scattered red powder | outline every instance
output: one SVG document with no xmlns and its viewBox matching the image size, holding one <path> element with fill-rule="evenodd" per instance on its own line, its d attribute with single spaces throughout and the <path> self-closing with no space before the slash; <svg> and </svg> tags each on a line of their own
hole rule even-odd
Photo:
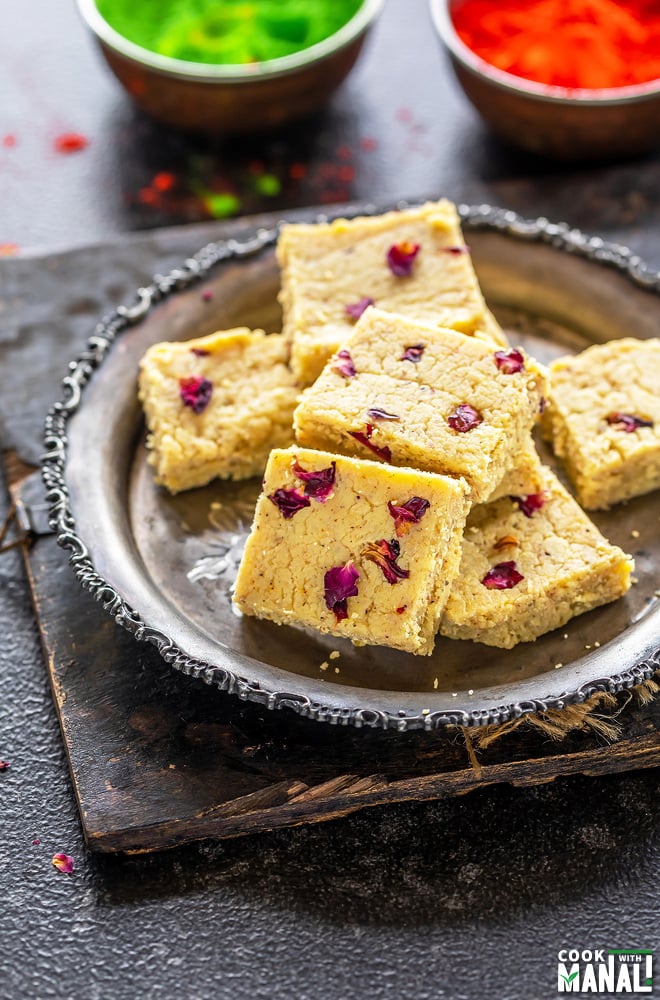
<svg viewBox="0 0 660 1000">
<path fill-rule="evenodd" d="M 307 170 L 306 166 L 301 163 L 295 163 L 290 166 L 289 171 L 289 176 L 294 180 L 302 180 L 306 176 Z"/>
<path fill-rule="evenodd" d="M 158 200 L 158 193 L 150 187 L 142 187 L 138 193 L 138 200 L 145 204 L 155 204 Z"/>
<path fill-rule="evenodd" d="M 59 135 L 54 142 L 54 148 L 57 153 L 68 154 L 78 152 L 84 149 L 89 145 L 89 141 L 83 134 L 75 132 L 70 132 Z"/>
<path fill-rule="evenodd" d="M 364 137 L 361 141 L 361 147 L 363 151 L 367 152 L 371 152 L 375 151 L 378 147 L 378 143 L 376 139 L 372 137 Z"/>
<path fill-rule="evenodd" d="M 616 88 L 657 79 L 660 75 L 660 6 L 652 0 L 498 0 L 463 0 L 452 8 L 453 23 L 462 41 L 482 59 L 500 70 L 540 83 L 572 89 Z"/>
<path fill-rule="evenodd" d="M 154 177 L 152 181 L 152 187 L 161 192 L 166 192 L 172 189 L 176 183 L 176 179 L 175 175 L 169 172 L 159 172 Z"/>
<path fill-rule="evenodd" d="M 351 183 L 355 178 L 355 170 L 353 166 L 348 165 L 344 165 L 339 168 L 338 172 L 338 176 L 339 180 L 345 183 Z"/>
<path fill-rule="evenodd" d="M 12 134 L 6 134 L 3 138 L 2 143 L 5 148 L 11 148 L 15 147 L 17 143 L 16 136 Z"/>
<path fill-rule="evenodd" d="M 0 257 L 14 256 L 18 254 L 20 249 L 18 244 L 14 242 L 5 242 L 0 244 Z"/>
</svg>

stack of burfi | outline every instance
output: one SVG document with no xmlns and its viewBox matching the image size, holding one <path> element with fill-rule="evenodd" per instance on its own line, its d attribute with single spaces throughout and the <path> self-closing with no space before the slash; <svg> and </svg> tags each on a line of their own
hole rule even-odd
<svg viewBox="0 0 660 1000">
<path fill-rule="evenodd" d="M 284 227 L 277 251 L 282 270 L 283 334 L 266 336 L 260 331 L 231 331 L 185 344 L 155 345 L 143 360 L 140 381 L 157 479 L 173 492 L 223 477 L 238 478 L 267 472 L 235 587 L 235 604 L 245 614 L 424 655 L 432 652 L 436 633 L 508 648 L 563 625 L 569 618 L 622 596 L 630 586 L 631 559 L 606 540 L 538 457 L 531 432 L 545 404 L 544 426 L 567 463 L 584 505 L 602 506 L 660 484 L 657 342 L 647 342 L 642 357 L 633 341 L 553 365 L 550 388 L 545 370 L 521 348 L 511 347 L 484 303 L 453 205 L 443 201 L 412 210 L 322 225 Z M 607 392 L 603 387 L 608 351 L 617 357 L 620 371 Z M 581 415 L 597 408 L 598 445 L 589 422 L 579 443 Z M 633 402 L 621 394 L 626 381 L 642 387 Z M 610 449 L 619 462 L 609 461 L 603 482 L 596 471 Z"/>
<path fill-rule="evenodd" d="M 320 374 L 327 360 L 344 343 L 361 312 L 369 305 L 426 323 L 458 330 L 468 335 L 485 336 L 505 346 L 507 340 L 484 302 L 453 203 L 443 200 L 417 208 L 350 220 L 340 219 L 325 225 L 290 225 L 283 228 L 276 252 L 282 269 L 281 301 L 284 314 L 283 332 L 292 339 L 292 368 L 302 385 L 310 385 Z"/>
</svg>

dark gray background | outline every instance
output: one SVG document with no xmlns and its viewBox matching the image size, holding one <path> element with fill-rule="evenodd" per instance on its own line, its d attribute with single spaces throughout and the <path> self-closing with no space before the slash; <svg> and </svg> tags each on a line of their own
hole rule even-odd
<svg viewBox="0 0 660 1000">
<path fill-rule="evenodd" d="M 215 845 L 205 844 L 144 859 L 94 859 L 85 853 L 19 556 L 0 557 L 0 756 L 13 764 L 0 778 L 0 997 L 4 1000 L 206 997 L 269 998 L 345 997 L 534 1000 L 556 996 L 556 955 L 559 947 L 651 948 L 660 944 L 658 884 L 660 873 L 660 777 L 657 770 L 603 779 L 577 778 L 530 790 L 497 787 L 454 801 L 371 810 L 342 821 Z M 200 176 L 208 187 L 233 182 L 246 211 L 270 210 L 341 198 L 391 198 L 429 194 L 502 204 L 528 215 L 545 215 L 631 245 L 660 267 L 660 156 L 630 162 L 565 168 L 515 153 L 488 136 L 460 93 L 434 41 L 424 0 L 391 0 L 359 67 L 320 119 L 271 138 L 212 143 L 171 134 L 139 117 L 102 66 L 68 1 L 30 0 L 4 11 L 0 42 L 0 136 L 15 134 L 15 147 L 0 146 L 0 243 L 15 242 L 26 253 L 107 239 L 123 232 L 209 218 L 190 192 Z M 165 206 L 144 205 L 138 192 L 163 170 L 175 172 L 180 198 Z M 252 191 L 250 165 L 256 159 L 284 181 L 281 194 L 265 198 Z M 74 128 L 91 139 L 86 151 L 66 157 L 52 152 L 53 137 Z M 76 872 L 67 878 L 49 866 L 55 850 L 75 855 Z M 64 366 L 54 322 L 54 342 L 31 347 L 49 352 L 58 371 Z M 12 269 L 0 269 L 0 301 L 11 296 Z M 302 183 L 287 179 L 291 163 L 303 163 L 308 170 Z M 355 169 L 354 181 L 338 180 L 338 169 L 347 163 Z M 377 139 L 377 149 L 362 149 L 363 139 Z"/>
</svg>

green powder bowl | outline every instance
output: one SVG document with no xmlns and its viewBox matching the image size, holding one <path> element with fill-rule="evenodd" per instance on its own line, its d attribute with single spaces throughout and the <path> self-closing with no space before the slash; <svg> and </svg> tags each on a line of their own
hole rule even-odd
<svg viewBox="0 0 660 1000">
<path fill-rule="evenodd" d="M 243 3 L 229 2 L 227 8 L 241 8 L 248 24 L 221 26 L 214 12 L 211 25 L 202 8 L 214 6 L 203 0 L 188 4 L 171 1 L 171 9 L 177 8 L 185 20 L 166 22 L 167 3 L 134 3 L 136 24 L 129 24 L 131 5 L 124 0 L 77 0 L 80 14 L 94 36 L 110 69 L 140 108 L 162 122 L 191 131 L 227 133 L 269 130 L 312 113 L 322 106 L 350 72 L 362 48 L 367 33 L 381 11 L 384 0 L 328 4 L 328 11 L 344 10 L 349 19 L 330 34 L 306 46 L 306 38 L 322 35 L 324 25 L 309 24 L 295 16 L 297 4 L 292 3 L 293 16 L 288 21 L 279 15 L 274 23 L 259 16 L 259 0 Z M 208 35 L 197 46 L 181 40 L 186 28 L 193 43 L 201 34 L 192 21 L 197 14 L 200 24 L 209 25 Z M 161 11 L 162 32 L 154 32 L 146 17 L 149 9 Z M 178 58 L 146 47 L 144 41 L 160 46 L 163 50 L 181 52 L 194 58 Z M 207 50 L 211 59 L 233 57 L 249 62 L 202 61 Z M 273 52 L 284 53 L 268 58 Z M 294 50 L 299 43 L 306 47 Z M 283 15 L 287 5 L 281 4 Z"/>
</svg>

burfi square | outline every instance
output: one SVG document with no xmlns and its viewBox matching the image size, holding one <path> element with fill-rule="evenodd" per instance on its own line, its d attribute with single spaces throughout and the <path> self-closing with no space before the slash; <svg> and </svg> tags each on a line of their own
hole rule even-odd
<svg viewBox="0 0 660 1000">
<path fill-rule="evenodd" d="M 519 453 L 514 456 L 512 467 L 506 471 L 503 477 L 485 502 L 491 502 L 506 496 L 526 499 L 542 493 L 544 481 L 544 469 L 533 439 L 530 434 L 527 442 Z"/>
<path fill-rule="evenodd" d="M 289 345 L 282 335 L 238 328 L 185 342 L 159 343 L 149 349 L 140 363 L 139 378 L 139 397 L 143 405 L 148 431 L 149 463 L 155 467 L 156 481 L 173 493 L 207 484 L 216 477 L 242 479 L 261 474 L 272 447 L 289 445 L 293 439 L 292 416 L 299 394 L 294 377 L 288 367 Z"/>
<path fill-rule="evenodd" d="M 350 639 L 359 644 L 379 644 L 418 654 L 431 654 L 438 623 L 459 563 L 461 542 L 468 506 L 465 483 L 444 477 L 296 447 L 272 452 L 266 471 L 263 489 L 236 582 L 234 602 L 242 612 L 282 624 L 303 626 Z"/>
<path fill-rule="evenodd" d="M 445 200 L 412 209 L 315 225 L 292 224 L 283 227 L 276 250 L 282 273 L 282 288 L 280 296 L 284 314 L 283 332 L 292 338 L 292 367 L 302 384 L 312 384 L 328 359 L 349 336 L 360 309 L 369 301 L 385 311 L 399 313 L 423 322 L 496 339 L 498 343 L 506 345 L 506 339 L 493 316 L 487 311 L 454 205 Z"/>
<path fill-rule="evenodd" d="M 617 599 L 629 590 L 632 559 L 607 541 L 549 469 L 544 470 L 544 504 L 526 510 L 519 502 L 506 498 L 474 508 L 470 515 L 464 539 L 460 570 L 452 588 L 440 628 L 441 634 L 456 639 L 466 639 L 509 649 L 520 642 L 529 641 L 564 624 L 575 616 Z"/>
<path fill-rule="evenodd" d="M 492 344 L 457 332 L 423 324 L 372 308 L 362 316 L 343 348 L 331 359 L 317 382 L 304 392 L 294 416 L 296 438 L 302 445 L 366 457 L 375 456 L 389 463 L 464 478 L 469 484 L 474 504 L 486 500 L 527 445 L 532 426 L 538 414 L 546 380 L 542 369 L 521 351 L 501 351 Z"/>
<path fill-rule="evenodd" d="M 561 357 L 551 365 L 548 403 L 542 418 L 543 434 L 551 441 L 555 453 L 563 460 L 581 505 L 589 510 L 605 509 L 616 503 L 660 488 L 660 339 L 640 340 L 627 338 L 593 346 L 576 356 Z"/>
</svg>

